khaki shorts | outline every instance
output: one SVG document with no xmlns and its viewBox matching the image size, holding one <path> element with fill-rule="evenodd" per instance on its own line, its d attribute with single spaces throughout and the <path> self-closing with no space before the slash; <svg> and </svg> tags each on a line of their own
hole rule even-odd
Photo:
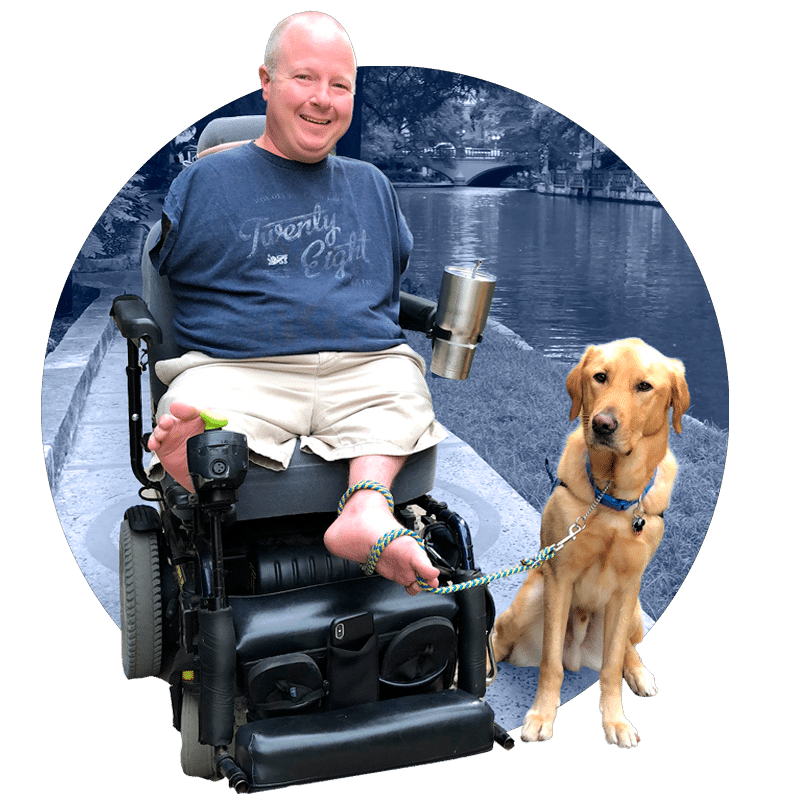
<svg viewBox="0 0 800 800">
<path fill-rule="evenodd" d="M 167 412 L 172 401 L 181 400 L 202 409 L 210 409 L 229 420 L 228 429 L 247 435 L 251 461 L 275 470 L 286 469 L 298 438 L 303 449 L 331 461 L 366 455 L 405 456 L 428 448 L 444 439 L 447 432 L 435 421 L 430 394 L 424 378 L 425 361 L 405 343 L 387 350 L 367 353 L 326 353 L 237 360 L 215 359 L 195 351 L 156 364 L 156 374 L 169 388 L 158 405 L 157 418 Z"/>
</svg>

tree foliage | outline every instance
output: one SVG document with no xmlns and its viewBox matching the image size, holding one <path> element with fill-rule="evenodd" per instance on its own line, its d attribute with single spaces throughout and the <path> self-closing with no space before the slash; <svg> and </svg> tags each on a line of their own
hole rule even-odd
<svg viewBox="0 0 800 800">
<path fill-rule="evenodd" d="M 413 136 L 430 123 L 431 118 L 450 100 L 464 100 L 481 87 L 483 82 L 465 75 L 443 71 L 413 67 L 364 67 L 364 100 L 365 120 L 378 122 L 395 129 L 405 136 Z"/>
<path fill-rule="evenodd" d="M 107 207 L 93 228 L 80 250 L 80 255 L 84 257 L 111 256 L 117 254 L 117 241 L 127 243 L 129 235 L 134 226 L 147 216 L 150 211 L 147 195 L 140 186 L 145 180 L 143 175 L 137 173 L 124 186 Z"/>
<path fill-rule="evenodd" d="M 577 125 L 544 104 L 498 85 L 456 73 L 413 67 L 362 67 L 363 79 L 360 101 L 363 105 L 362 157 L 377 164 L 398 166 L 419 164 L 421 150 L 443 142 L 470 147 L 494 147 L 510 151 L 528 153 L 534 164 L 538 159 L 542 167 L 573 162 L 587 134 Z"/>
<path fill-rule="evenodd" d="M 453 105 L 465 101 L 480 87 L 481 81 L 461 74 L 415 67 L 362 67 L 363 79 L 361 98 L 363 113 L 362 144 L 364 158 L 376 163 L 400 160 L 413 163 L 415 153 L 442 140 L 449 140 L 462 123 Z"/>
</svg>

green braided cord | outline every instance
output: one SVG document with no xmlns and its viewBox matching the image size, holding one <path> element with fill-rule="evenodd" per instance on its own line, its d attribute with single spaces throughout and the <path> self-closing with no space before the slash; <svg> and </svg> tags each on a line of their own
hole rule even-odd
<svg viewBox="0 0 800 800">
<path fill-rule="evenodd" d="M 499 579 L 535 569 L 555 555 L 556 549 L 555 544 L 542 549 L 534 559 L 523 558 L 519 565 L 461 583 L 437 588 L 433 588 L 421 577 L 417 576 L 417 582 L 424 591 L 442 595 L 462 591 L 492 582 Z M 362 569 L 366 575 L 372 575 L 375 571 L 379 559 L 386 547 L 396 539 L 402 536 L 411 536 L 424 548 L 424 543 L 420 535 L 408 529 L 400 528 L 389 532 L 381 537 L 372 549 L 366 563 L 362 565 Z"/>
<path fill-rule="evenodd" d="M 424 548 L 424 542 L 419 535 L 408 529 L 400 528 L 383 535 L 373 547 L 366 563 L 362 565 L 363 572 L 367 575 L 372 575 L 376 568 L 378 560 L 387 546 L 396 539 L 402 536 L 411 536 Z"/>
<path fill-rule="evenodd" d="M 364 480 L 349 487 L 338 503 L 337 514 L 341 515 L 345 504 L 355 492 L 364 489 L 368 489 L 376 491 L 383 495 L 387 502 L 392 513 L 394 512 L 394 500 L 389 490 L 383 485 L 375 481 L 369 480 Z"/>
</svg>

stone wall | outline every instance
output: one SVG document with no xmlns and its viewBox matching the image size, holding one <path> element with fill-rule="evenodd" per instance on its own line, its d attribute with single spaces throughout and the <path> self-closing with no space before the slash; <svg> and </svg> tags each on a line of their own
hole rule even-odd
<svg viewBox="0 0 800 800">
<path fill-rule="evenodd" d="M 127 254 L 110 258 L 78 256 L 73 269 L 78 272 L 86 273 L 117 272 L 127 270 L 139 270 L 141 265 L 141 255 L 148 229 L 144 224 L 138 224 L 135 228 Z"/>
</svg>

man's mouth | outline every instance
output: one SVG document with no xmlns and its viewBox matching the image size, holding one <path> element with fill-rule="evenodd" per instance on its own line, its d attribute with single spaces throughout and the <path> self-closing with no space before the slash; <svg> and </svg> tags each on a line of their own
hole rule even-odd
<svg viewBox="0 0 800 800">
<path fill-rule="evenodd" d="M 325 120 L 317 119 L 301 114 L 301 118 L 306 121 L 313 124 L 318 125 L 324 126 L 330 124 L 331 120 Z"/>
</svg>

